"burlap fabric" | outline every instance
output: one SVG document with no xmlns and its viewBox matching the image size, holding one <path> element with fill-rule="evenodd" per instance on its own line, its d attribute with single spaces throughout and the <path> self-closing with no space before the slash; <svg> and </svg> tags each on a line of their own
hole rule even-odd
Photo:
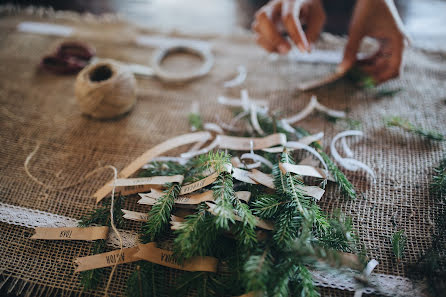
<svg viewBox="0 0 446 297">
<path fill-rule="evenodd" d="M 120 21 L 99 22 L 61 18 L 50 19 L 16 15 L 0 18 L 0 132 L 0 201 L 6 203 L 58 214 L 78 219 L 94 207 L 93 193 L 113 176 L 111 171 L 103 171 L 82 184 L 63 190 L 48 189 L 33 182 L 24 171 L 24 161 L 37 145 L 42 144 L 29 165 L 31 173 L 50 186 L 63 186 L 74 182 L 101 165 L 111 164 L 120 169 L 149 148 L 173 136 L 188 132 L 187 116 L 193 101 L 198 101 L 203 118 L 207 121 L 214 121 L 216 114 L 227 120 L 231 116 L 215 101 L 218 95 L 238 96 L 240 89 L 226 90 L 221 84 L 234 75 L 236 67 L 242 63 L 248 68 L 248 76 L 244 86 L 252 97 L 269 99 L 273 109 L 282 110 L 285 116 L 297 112 L 308 103 L 311 94 L 316 94 L 321 103 L 332 108 L 349 110 L 349 117 L 361 121 L 366 138 L 348 141 L 358 159 L 372 167 L 377 173 L 377 181 L 373 185 L 363 172 L 346 173 L 360 193 L 358 199 L 351 201 L 341 198 L 337 186 L 331 185 L 320 203 L 326 211 L 340 209 L 351 216 L 370 257 L 379 260 L 376 272 L 402 276 L 407 274 L 407 264 L 415 262 L 419 254 L 429 248 L 435 215 L 441 210 L 429 196 L 428 188 L 433 168 L 445 152 L 446 144 L 430 142 L 397 129 L 386 129 L 381 118 L 387 115 L 400 115 L 428 129 L 437 129 L 446 135 L 446 55 L 413 49 L 406 50 L 404 68 L 400 78 L 385 84 L 381 88 L 403 88 L 396 96 L 376 99 L 373 91 L 359 90 L 344 80 L 312 92 L 297 92 L 297 82 L 322 75 L 332 70 L 333 66 L 292 62 L 285 60 L 269 61 L 264 51 L 257 47 L 251 35 L 217 36 L 202 37 L 212 43 L 216 62 L 210 74 L 204 78 L 188 84 L 172 86 L 155 79 L 138 79 L 138 101 L 131 114 L 116 121 L 98 121 L 82 116 L 76 104 L 73 87 L 75 76 L 60 76 L 36 69 L 41 57 L 51 51 L 64 38 L 20 33 L 15 30 L 15 25 L 24 20 L 50 21 L 75 26 L 80 33 L 78 38 L 94 46 L 99 56 L 135 63 L 148 63 L 154 50 L 136 45 L 132 40 L 137 34 L 153 34 Z M 10 288 L 23 294 L 38 295 L 78 294 L 82 291 L 77 275 L 73 273 L 73 259 L 90 254 L 90 243 L 75 242 L 31 241 L 32 229 L 0 223 L 0 280 L 4 291 Z M 324 131 L 327 141 L 344 128 L 342 123 L 332 124 L 322 116 L 314 115 L 301 123 L 312 132 Z M 399 229 L 404 229 L 408 237 L 407 251 L 402 263 L 397 264 L 391 254 L 390 236 Z M 134 268 L 133 263 L 118 266 L 110 291 L 114 295 L 123 295 L 127 277 Z M 341 50 L 344 40 L 326 37 L 318 46 Z M 322 288 L 322 296 L 353 296 L 350 292 Z M 126 209 L 141 210 L 135 197 L 126 202 Z M 104 282 L 98 290 L 89 294 L 99 296 L 103 294 Z M 138 224 L 129 223 L 125 229 L 137 230 Z M 181 273 L 160 267 L 160 273 Z"/>
</svg>

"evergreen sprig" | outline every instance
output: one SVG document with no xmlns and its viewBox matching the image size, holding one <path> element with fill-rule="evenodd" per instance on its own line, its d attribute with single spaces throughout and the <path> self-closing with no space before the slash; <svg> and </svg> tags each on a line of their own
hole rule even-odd
<svg viewBox="0 0 446 297">
<path fill-rule="evenodd" d="M 397 262 L 400 262 L 404 254 L 407 238 L 403 230 L 401 230 L 394 233 L 391 239 L 392 249 L 393 253 L 397 260 Z"/>
<path fill-rule="evenodd" d="M 203 127 L 203 122 L 201 118 L 200 114 L 196 113 L 190 113 L 188 117 L 189 123 L 190 126 L 192 131 L 194 131 L 201 130 Z"/>
<path fill-rule="evenodd" d="M 177 183 L 169 183 L 165 185 L 164 195 L 160 197 L 152 207 L 148 214 L 148 219 L 146 223 L 142 226 L 142 232 L 141 241 L 145 243 L 153 241 L 168 227 L 170 220 L 171 214 L 175 200 L 181 190 L 181 186 Z"/>
<path fill-rule="evenodd" d="M 79 222 L 79 227 L 86 227 L 94 225 L 111 226 L 110 215 L 110 209 L 111 199 L 106 199 L 101 202 L 102 203 L 101 207 L 92 211 L 82 218 Z M 85 290 L 91 290 L 96 288 L 103 278 L 105 272 L 103 268 L 94 269 L 80 272 L 80 282 Z M 121 228 L 124 223 L 122 208 L 122 204 L 125 198 L 124 196 L 115 197 L 114 206 L 114 216 L 116 228 Z M 97 240 L 92 245 L 91 251 L 93 255 L 103 253 L 106 251 L 106 240 Z"/>
<path fill-rule="evenodd" d="M 385 121 L 386 125 L 390 127 L 394 126 L 395 127 L 399 127 L 411 133 L 420 135 L 430 140 L 441 141 L 445 139 L 443 135 L 440 132 L 432 130 L 427 130 L 419 126 L 417 126 L 413 124 L 407 120 L 397 116 L 393 116 L 393 117 L 386 118 Z"/>
<path fill-rule="evenodd" d="M 159 265 L 144 261 L 137 262 L 136 270 L 132 273 L 127 281 L 127 296 L 132 297 L 157 297 L 166 296 L 167 291 L 166 288 L 166 281 L 165 276 L 166 272 L 165 268 Z"/>
<path fill-rule="evenodd" d="M 434 175 L 432 179 L 432 181 L 430 185 L 430 190 L 431 194 L 441 198 L 443 196 L 445 200 L 446 198 L 446 156 L 445 158 L 441 160 L 439 165 L 437 166 L 439 167 L 434 168 Z"/>
</svg>

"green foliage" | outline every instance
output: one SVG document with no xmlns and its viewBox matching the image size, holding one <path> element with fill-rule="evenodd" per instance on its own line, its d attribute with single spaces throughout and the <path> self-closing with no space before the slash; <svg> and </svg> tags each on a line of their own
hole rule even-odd
<svg viewBox="0 0 446 297">
<path fill-rule="evenodd" d="M 244 277 L 243 277 L 246 281 L 246 292 L 257 291 L 266 292 L 268 287 L 267 286 L 270 282 L 270 277 L 274 272 L 273 257 L 268 246 L 263 251 L 259 249 L 250 256 L 245 263 L 244 268 Z"/>
<path fill-rule="evenodd" d="M 298 268 L 295 279 L 291 283 L 291 288 L 292 296 L 313 297 L 318 297 L 321 296 L 314 285 L 313 280 L 311 274 L 307 268 L 303 265 L 299 265 Z"/>
<path fill-rule="evenodd" d="M 111 199 L 106 199 L 101 202 L 101 207 L 94 210 L 79 220 L 79 227 L 87 227 L 93 225 L 111 226 L 110 215 L 110 209 Z M 96 269 L 80 272 L 80 282 L 85 290 L 91 290 L 96 288 L 103 278 L 105 272 L 103 268 Z M 114 214 L 115 226 L 118 228 L 122 227 L 124 223 L 122 208 L 122 204 L 125 198 L 126 197 L 121 196 L 115 197 L 114 204 Z M 92 246 L 92 254 L 99 254 L 106 251 L 106 240 L 96 240 Z"/>
<path fill-rule="evenodd" d="M 214 224 L 215 218 L 207 211 L 207 207 L 205 203 L 201 203 L 198 207 L 198 211 L 191 215 L 187 216 L 182 224 L 180 229 L 175 231 L 176 237 L 174 241 L 174 251 L 179 260 L 182 261 L 193 256 L 205 256 L 211 254 L 213 245 L 219 235 L 219 231 Z"/>
<path fill-rule="evenodd" d="M 224 152 L 216 151 L 218 152 L 209 152 L 208 154 L 202 155 L 199 158 L 200 167 L 207 168 L 213 168 L 216 172 L 221 173 L 221 172 L 226 170 L 225 166 L 231 164 L 230 160 L 231 156 L 228 154 Z"/>
<path fill-rule="evenodd" d="M 141 177 L 161 176 L 165 176 L 182 175 L 186 170 L 186 166 L 184 166 L 176 162 L 169 161 L 165 162 L 159 162 L 155 161 L 150 163 L 148 168 L 140 171 L 138 176 Z"/>
<path fill-rule="evenodd" d="M 186 296 L 189 294 L 193 294 L 193 296 L 202 297 L 225 296 L 225 293 L 228 289 L 228 285 L 220 275 L 214 273 L 206 272 L 185 272 L 178 280 L 175 287 L 171 292 L 170 296 Z"/>
<path fill-rule="evenodd" d="M 80 278 L 81 285 L 83 286 L 84 290 L 89 290 L 96 289 L 99 283 L 102 281 L 104 273 L 104 269 L 102 268 L 98 268 L 100 269 L 94 269 L 80 272 L 79 278 Z M 104 240 L 98 240 L 93 243 L 92 249 L 92 253 L 93 255 L 103 253 L 106 251 L 106 241 Z"/>
<path fill-rule="evenodd" d="M 430 185 L 430 190 L 431 194 L 441 198 L 442 196 L 446 201 L 446 156 L 445 158 L 441 160 L 439 166 L 434 169 L 434 175 L 432 179 L 432 181 Z"/>
<path fill-rule="evenodd" d="M 144 243 L 150 242 L 155 240 L 169 225 L 172 209 L 176 198 L 181 190 L 181 186 L 177 183 L 170 183 L 166 184 L 163 196 L 160 197 L 152 207 L 148 214 L 148 218 L 147 222 L 143 225 L 142 230 L 141 241 Z"/>
<path fill-rule="evenodd" d="M 196 113 L 190 113 L 188 117 L 189 123 L 190 126 L 192 131 L 201 130 L 203 127 L 203 123 L 200 115 Z"/>
<path fill-rule="evenodd" d="M 164 267 L 149 262 L 143 261 L 138 261 L 136 269 L 130 276 L 127 282 L 127 287 L 126 291 L 128 297 L 149 297 L 166 296 L 166 283 L 165 276 L 167 272 Z"/>
<path fill-rule="evenodd" d="M 100 207 L 92 211 L 85 216 L 80 219 L 79 224 L 80 227 L 87 227 L 92 225 L 111 226 L 110 217 L 110 209 L 111 199 L 103 199 Z M 114 202 L 114 214 L 115 226 L 120 229 L 124 224 L 123 213 L 121 209 L 125 196 L 118 196 L 120 197 L 115 197 Z"/>
<path fill-rule="evenodd" d="M 330 248 L 341 251 L 346 252 L 353 253 L 357 252 L 358 236 L 354 234 L 353 229 L 352 220 L 339 211 L 336 211 L 328 220 L 328 227 L 326 224 L 318 233 L 318 240 L 321 246 L 326 248 Z"/>
<path fill-rule="evenodd" d="M 381 98 L 388 97 L 392 97 L 394 96 L 403 90 L 402 88 L 397 88 L 395 89 L 384 89 L 378 90 L 376 94 L 375 93 L 375 98 L 379 99 Z"/>
<path fill-rule="evenodd" d="M 373 78 L 364 72 L 358 67 L 353 67 L 346 75 L 347 78 L 351 80 L 354 84 L 359 86 L 365 89 L 372 89 L 376 87 L 376 84 Z"/>
<path fill-rule="evenodd" d="M 392 249 L 393 253 L 396 258 L 398 262 L 400 262 L 404 254 L 407 238 L 403 230 L 400 230 L 393 234 L 392 238 L 391 239 Z"/>
<path fill-rule="evenodd" d="M 397 116 L 392 116 L 394 117 L 385 118 L 385 122 L 387 126 L 392 127 L 392 126 L 397 127 L 399 127 L 411 133 L 419 135 L 424 137 L 430 140 L 441 141 L 445 139 L 443 135 L 440 132 L 431 130 L 427 130 L 419 126 L 417 126 L 411 123 L 407 120 Z"/>
</svg>

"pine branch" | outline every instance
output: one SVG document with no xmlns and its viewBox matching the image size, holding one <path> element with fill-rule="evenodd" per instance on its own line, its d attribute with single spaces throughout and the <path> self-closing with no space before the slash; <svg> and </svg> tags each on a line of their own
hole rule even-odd
<svg viewBox="0 0 446 297">
<path fill-rule="evenodd" d="M 200 114 L 196 113 L 190 113 L 188 117 L 189 123 L 190 126 L 192 131 L 202 130 L 203 126 L 203 122 L 201 118 Z"/>
<path fill-rule="evenodd" d="M 207 207 L 203 202 L 198 206 L 198 210 L 196 213 L 186 217 L 185 222 L 181 223 L 181 228 L 174 232 L 177 236 L 174 241 L 174 251 L 179 261 L 183 261 L 193 256 L 206 256 L 211 254 L 212 248 L 220 232 L 215 227 L 214 218 L 210 213 L 206 211 Z"/>
<path fill-rule="evenodd" d="M 263 250 L 259 250 L 250 256 L 245 263 L 244 268 L 245 273 L 243 278 L 246 283 L 246 291 L 249 292 L 253 291 L 266 292 L 268 288 L 267 285 L 269 282 L 271 273 L 273 273 L 273 258 L 270 252 L 269 246 Z"/>
<path fill-rule="evenodd" d="M 85 290 L 92 290 L 97 288 L 98 284 L 102 281 L 104 274 L 105 273 L 103 268 L 98 268 L 100 269 L 94 269 L 80 272 L 79 279 L 80 277 L 80 282 L 84 289 Z M 92 253 L 93 255 L 102 253 L 106 251 L 106 241 L 104 240 L 98 240 L 93 243 L 92 249 Z"/>
<path fill-rule="evenodd" d="M 397 260 L 397 262 L 400 262 L 404 254 L 407 238 L 405 235 L 403 230 L 402 230 L 395 232 L 391 239 L 392 249 L 393 252 Z"/>
<path fill-rule="evenodd" d="M 147 169 L 141 170 L 138 175 L 140 177 L 163 176 L 183 175 L 186 170 L 188 166 L 184 166 L 176 162 L 169 161 L 165 162 L 160 162 L 156 161 L 150 163 Z"/>
<path fill-rule="evenodd" d="M 147 222 L 143 225 L 142 230 L 141 241 L 145 243 L 153 241 L 168 227 L 174 202 L 180 191 L 181 186 L 177 183 L 166 184 L 166 189 L 163 196 L 159 198 L 156 202 L 152 207 L 148 214 L 148 218 Z"/>
<path fill-rule="evenodd" d="M 94 210 L 89 213 L 81 218 L 79 222 L 79 227 L 86 227 L 94 225 L 111 226 L 110 217 L 110 207 L 111 199 L 105 199 L 102 203 L 101 207 Z M 124 225 L 125 221 L 123 217 L 122 206 L 125 196 L 115 197 L 114 206 L 114 214 L 115 224 L 119 229 Z"/>
<path fill-rule="evenodd" d="M 232 176 L 226 173 L 222 173 L 213 184 L 213 187 L 212 187 L 214 199 L 216 206 L 214 209 L 216 216 L 215 223 L 218 229 L 229 230 L 229 226 L 235 222 L 232 201 L 235 195 L 233 189 L 233 185 Z"/>
<path fill-rule="evenodd" d="M 441 160 L 439 166 L 434 169 L 434 175 L 432 179 L 432 181 L 430 185 L 430 190 L 431 194 L 439 197 L 443 196 L 445 200 L 446 198 L 446 156 L 445 158 Z"/>
<path fill-rule="evenodd" d="M 126 290 L 127 296 L 132 297 L 151 297 L 166 296 L 166 284 L 165 275 L 167 272 L 164 267 L 149 262 L 143 261 L 138 261 L 136 270 L 130 275 L 127 281 L 127 286 Z"/>
<path fill-rule="evenodd" d="M 414 125 L 407 120 L 400 117 L 394 116 L 386 119 L 385 118 L 385 122 L 388 127 L 399 127 L 411 133 L 420 135 L 430 140 L 441 141 L 445 139 L 444 137 L 440 132 L 436 131 L 423 129 L 422 127 Z"/>
<path fill-rule="evenodd" d="M 282 208 L 281 208 L 285 202 L 284 201 L 280 201 L 276 194 L 261 194 L 252 204 L 252 210 L 255 215 L 261 218 L 266 219 L 270 219 L 274 217 L 280 213 Z"/>
<path fill-rule="evenodd" d="M 311 274 L 308 269 L 304 266 L 299 264 L 298 271 L 296 274 L 296 278 L 292 283 L 292 295 L 294 296 L 317 297 L 321 296 L 314 285 L 313 279 Z"/>
<path fill-rule="evenodd" d="M 336 211 L 328 220 L 328 226 L 325 227 L 325 230 L 318 230 L 316 237 L 318 238 L 318 242 L 322 247 L 334 249 L 340 251 L 352 253 L 359 251 L 357 246 L 359 240 L 357 235 L 353 231 L 353 227 L 352 220 L 339 211 Z"/>
<path fill-rule="evenodd" d="M 217 274 L 213 273 L 205 272 L 186 272 L 177 280 L 175 288 L 171 292 L 170 296 L 188 296 L 188 294 L 193 294 L 193 296 L 204 297 L 225 296 L 225 291 L 228 291 L 227 285 L 229 284 L 224 283 L 221 276 Z"/>
</svg>

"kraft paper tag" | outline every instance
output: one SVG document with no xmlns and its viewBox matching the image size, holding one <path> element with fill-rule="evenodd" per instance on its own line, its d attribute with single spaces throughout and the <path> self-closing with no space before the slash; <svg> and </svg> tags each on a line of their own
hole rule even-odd
<svg viewBox="0 0 446 297">
<path fill-rule="evenodd" d="M 116 250 L 109 252 L 78 258 L 75 261 L 76 266 L 75 272 L 79 272 L 93 269 L 113 266 L 116 264 L 120 264 L 132 262 L 142 260 L 135 256 L 138 251 L 138 246 L 128 248 L 123 248 L 121 252 L 121 250 Z"/>
<path fill-rule="evenodd" d="M 121 209 L 123 213 L 124 213 L 123 218 L 135 221 L 139 221 L 146 222 L 148 219 L 148 214 L 146 213 L 138 212 L 122 209 Z"/>
<path fill-rule="evenodd" d="M 182 183 L 184 178 L 184 176 L 180 175 L 176 175 L 172 176 L 157 176 L 138 178 L 117 179 L 115 183 L 116 187 L 127 187 L 125 186 L 131 187 L 145 185 L 163 185 L 167 183 Z M 113 187 L 113 182 L 109 185 Z"/>
<path fill-rule="evenodd" d="M 266 174 L 258 170 L 254 169 L 248 176 L 257 182 L 269 188 L 274 189 L 275 189 L 275 187 L 272 176 L 268 174 Z M 326 191 L 316 186 L 296 185 L 296 187 L 303 191 L 305 195 L 315 198 L 316 200 L 320 200 L 323 195 Z"/>
<path fill-rule="evenodd" d="M 274 228 L 273 224 L 271 223 L 254 216 L 254 217 L 256 221 L 256 226 L 266 230 L 273 230 Z M 208 210 L 211 214 L 216 215 L 215 211 L 214 210 L 216 206 L 215 204 L 210 203 L 206 202 L 209 208 Z M 234 219 L 241 222 L 243 221 L 241 217 L 236 214 L 234 215 Z"/>
<path fill-rule="evenodd" d="M 304 186 L 296 185 L 297 188 L 302 190 L 303 191 L 305 195 L 315 198 L 316 200 L 320 200 L 321 198 L 325 192 L 325 190 L 316 186 Z"/>
<path fill-rule="evenodd" d="M 257 184 L 258 183 L 249 177 L 250 172 L 248 171 L 237 168 L 233 168 L 233 172 L 232 177 L 240 181 L 247 183 L 253 184 Z"/>
<path fill-rule="evenodd" d="M 197 271 L 216 272 L 217 270 L 218 259 L 211 257 L 193 257 L 189 259 L 182 264 L 178 263 L 177 258 L 173 254 L 173 252 L 157 248 L 155 243 L 152 242 L 147 244 L 140 244 L 138 252 L 136 253 L 136 257 L 157 264 L 176 269 L 188 271 Z"/>
<path fill-rule="evenodd" d="M 109 230 L 109 227 L 103 226 L 98 227 L 63 227 L 57 228 L 39 227 L 35 228 L 36 233 L 30 238 L 32 239 L 60 240 L 84 240 L 89 241 L 101 239 L 107 239 Z"/>
<path fill-rule="evenodd" d="M 315 89 L 338 80 L 344 76 L 346 72 L 347 71 L 337 71 L 333 73 L 331 73 L 321 78 L 319 78 L 305 82 L 301 83 L 298 87 L 299 90 L 304 91 Z"/>
<path fill-rule="evenodd" d="M 152 190 L 154 186 L 155 185 L 139 185 L 137 186 L 128 186 L 118 187 L 116 191 L 120 192 L 122 196 L 123 195 L 129 195 L 144 192 L 148 192 Z"/>
<path fill-rule="evenodd" d="M 209 176 L 198 181 L 187 185 L 183 185 L 181 189 L 179 194 L 182 195 L 188 194 L 205 187 L 209 185 L 215 181 L 219 175 L 219 172 L 215 172 Z"/>
<path fill-rule="evenodd" d="M 202 131 L 204 132 L 199 132 L 181 135 L 170 139 L 150 149 L 133 161 L 118 174 L 118 178 L 127 178 L 133 174 L 146 164 L 155 158 L 173 149 L 187 144 L 199 142 L 206 141 L 210 139 L 212 135 L 206 131 Z M 111 193 L 112 188 L 111 184 L 113 183 L 113 179 L 93 194 L 93 196 L 98 204 L 101 200 L 105 197 Z"/>
<path fill-rule="evenodd" d="M 279 167 L 283 174 L 284 173 L 294 173 L 303 176 L 308 176 L 320 178 L 324 178 L 325 175 L 323 176 L 320 171 L 315 168 L 315 167 L 304 165 L 297 165 L 286 163 L 279 163 Z"/>
<path fill-rule="evenodd" d="M 222 135 L 218 135 L 217 137 L 219 141 L 219 148 L 224 149 L 237 150 L 242 151 L 259 150 L 263 149 L 277 145 L 286 145 L 286 135 L 281 133 L 277 133 L 261 138 L 238 137 Z"/>
<path fill-rule="evenodd" d="M 195 205 L 207 201 L 214 201 L 213 191 L 207 191 L 202 193 L 196 194 L 189 194 L 177 196 L 174 201 L 176 205 Z M 138 202 L 138 204 L 151 205 L 155 204 L 159 198 L 152 198 L 149 193 L 144 193 L 139 194 L 141 198 Z M 251 194 L 249 191 L 240 191 L 235 193 L 236 197 L 241 200 L 248 202 L 250 198 Z"/>
<path fill-rule="evenodd" d="M 256 169 L 253 169 L 248 175 L 251 179 L 269 188 L 274 189 L 275 189 L 274 181 L 272 176 L 268 174 L 266 174 Z"/>
</svg>

